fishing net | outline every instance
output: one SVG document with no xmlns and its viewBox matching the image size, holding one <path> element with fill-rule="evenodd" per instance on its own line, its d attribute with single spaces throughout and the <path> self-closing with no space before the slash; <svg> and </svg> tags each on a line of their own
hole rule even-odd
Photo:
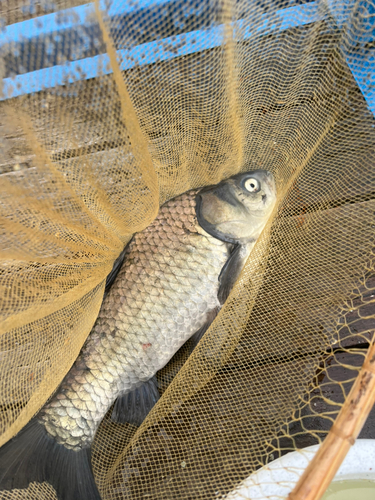
<svg viewBox="0 0 375 500">
<path fill-rule="evenodd" d="M 323 442 L 334 422 L 362 366 L 375 329 L 374 202 L 375 183 L 374 166 L 375 122 L 365 89 L 372 84 L 374 2 L 198 0 L 101 2 L 8 0 L 1 2 L 2 27 L 0 72 L 2 76 L 0 194 L 1 226 L 0 445 L 15 435 L 46 402 L 74 362 L 99 312 L 107 274 L 132 234 L 148 226 L 163 202 L 192 188 L 213 184 L 234 174 L 254 169 L 272 170 L 277 184 L 277 207 L 220 314 L 191 355 L 187 344 L 158 375 L 161 399 L 140 428 L 104 419 L 94 441 L 92 463 L 102 499 L 222 499 L 252 472 L 289 451 Z M 0 493 L 1 499 L 56 498 L 51 485 L 33 483 L 28 489 Z M 368 424 L 367 437 L 375 437 Z"/>
</svg>

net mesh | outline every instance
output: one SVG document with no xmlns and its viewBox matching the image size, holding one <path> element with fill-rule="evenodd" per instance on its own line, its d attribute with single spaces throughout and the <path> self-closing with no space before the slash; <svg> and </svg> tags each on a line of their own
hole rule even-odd
<svg viewBox="0 0 375 500">
<path fill-rule="evenodd" d="M 81 5 L 85 2 L 61 0 L 50 2 L 15 0 L 0 3 L 3 27 L 20 26 L 22 41 L 2 43 L 1 64 L 4 98 L 0 103 L 1 148 L 0 181 L 1 260 L 0 283 L 1 316 L 0 333 L 0 445 L 16 434 L 47 401 L 75 360 L 98 314 L 107 274 L 127 241 L 151 222 L 163 202 L 189 189 L 212 184 L 237 173 L 260 168 L 272 171 L 277 181 L 278 208 L 256 245 L 224 308 L 191 356 L 188 344 L 157 374 L 162 397 L 140 428 L 104 419 L 95 437 L 92 459 L 96 480 L 104 499 L 223 498 L 255 470 L 287 452 L 325 440 L 363 362 L 375 325 L 374 224 L 375 200 L 374 151 L 375 137 L 374 118 L 347 64 L 362 60 L 359 77 L 374 82 L 369 68 L 374 2 L 213 1 L 209 2 L 123 2 L 127 16 L 112 15 L 113 3 L 87 5 L 84 22 L 61 15 L 60 25 L 70 19 L 71 29 L 46 31 L 43 37 L 28 37 L 26 20 L 34 26 L 45 16 Z M 0 492 L 0 498 L 56 498 L 52 486 L 33 484 L 26 490 Z M 39 82 L 32 91 L 22 94 L 21 76 Z M 54 80 L 52 69 L 65 68 L 64 78 Z M 86 61 L 96 60 L 96 75 L 92 75 Z"/>
</svg>

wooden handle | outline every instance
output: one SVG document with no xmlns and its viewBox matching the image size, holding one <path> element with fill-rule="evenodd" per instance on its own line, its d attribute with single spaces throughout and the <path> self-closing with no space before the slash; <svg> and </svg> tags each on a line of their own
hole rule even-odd
<svg viewBox="0 0 375 500">
<path fill-rule="evenodd" d="M 319 500 L 335 475 L 350 448 L 354 443 L 364 424 L 375 402 L 375 346 L 374 336 L 361 369 L 346 400 L 329 433 L 311 462 L 306 469 L 292 492 L 288 496 L 288 500 Z"/>
</svg>

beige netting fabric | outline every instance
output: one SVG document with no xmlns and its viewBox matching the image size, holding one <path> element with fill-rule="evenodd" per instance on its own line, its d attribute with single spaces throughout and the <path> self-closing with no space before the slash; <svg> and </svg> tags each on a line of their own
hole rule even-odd
<svg viewBox="0 0 375 500">
<path fill-rule="evenodd" d="M 341 2 L 317 2 L 315 19 L 283 29 L 279 10 L 296 7 L 295 2 L 279 1 L 256 2 L 223 0 L 204 4 L 185 1 L 169 8 L 158 4 L 148 17 L 130 16 L 121 26 L 100 4 L 91 4 L 90 18 L 96 28 L 93 42 L 81 58 L 107 52 L 109 68 L 88 79 L 76 72 L 75 80 L 51 86 L 46 79 L 46 89 L 1 101 L 0 218 L 1 228 L 0 323 L 0 445 L 16 434 L 50 397 L 76 358 L 98 314 L 107 273 L 131 235 L 149 225 L 163 202 L 189 189 L 215 183 L 238 172 L 262 168 L 274 172 L 278 191 L 278 207 L 256 246 L 227 303 L 190 358 L 188 345 L 157 375 L 163 397 L 140 428 L 103 421 L 93 444 L 93 464 L 96 480 L 104 499 L 221 499 L 251 473 L 287 451 L 323 441 L 335 419 L 362 364 L 375 327 L 374 235 L 375 191 L 374 158 L 375 133 L 374 118 L 344 59 L 352 46 L 354 29 L 365 35 L 374 5 L 353 6 L 349 17 L 338 30 L 334 9 L 340 12 Z M 9 77 L 73 59 L 79 68 L 81 57 L 72 55 L 78 44 L 49 34 L 56 63 L 38 40 L 19 53 L 16 46 L 8 46 L 1 65 L 2 76 Z M 220 30 L 221 42 L 197 51 L 144 64 L 131 53 L 131 47 L 146 44 L 158 39 L 172 53 L 177 35 L 199 31 L 214 39 Z M 6 26 L 84 3 L 79 1 L 34 2 L 20 1 L 0 4 Z M 33 485 L 26 491 L 1 492 L 1 498 L 55 498 L 50 485 Z M 303 11 L 295 9 L 296 21 Z"/>
</svg>

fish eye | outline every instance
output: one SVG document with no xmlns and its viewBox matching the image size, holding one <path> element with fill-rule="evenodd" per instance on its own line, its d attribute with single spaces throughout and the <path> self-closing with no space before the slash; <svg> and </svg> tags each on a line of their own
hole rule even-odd
<svg viewBox="0 0 375 500">
<path fill-rule="evenodd" d="M 249 178 L 247 179 L 246 179 L 243 185 L 245 189 L 249 192 L 253 193 L 259 191 L 260 187 L 260 184 L 258 180 L 254 178 Z"/>
</svg>

